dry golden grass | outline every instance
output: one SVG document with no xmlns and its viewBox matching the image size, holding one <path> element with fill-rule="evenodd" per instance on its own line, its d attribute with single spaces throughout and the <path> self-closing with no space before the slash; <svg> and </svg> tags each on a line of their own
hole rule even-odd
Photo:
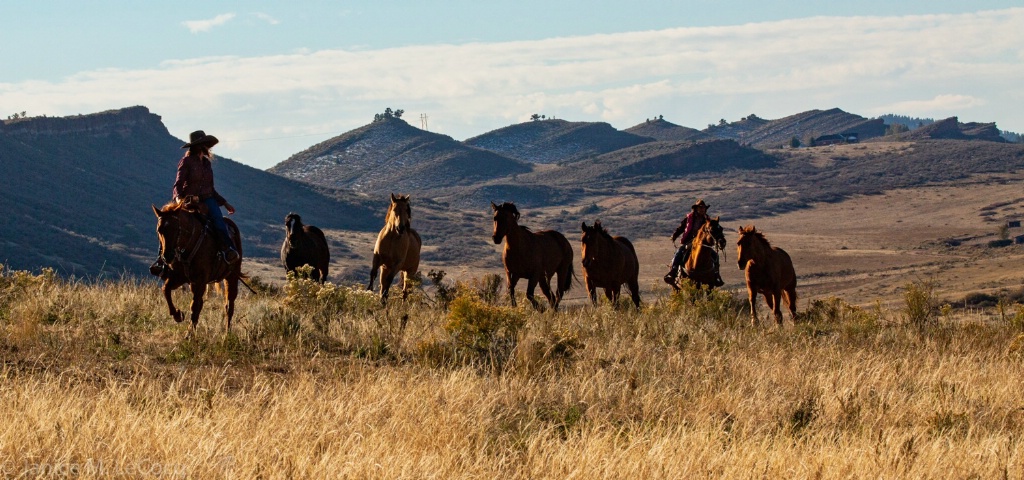
<svg viewBox="0 0 1024 480">
<path fill-rule="evenodd" d="M 948 309 L 910 325 L 903 309 L 858 308 L 836 299 L 815 302 L 796 326 L 750 328 L 743 302 L 723 292 L 706 297 L 692 291 L 648 301 L 641 312 L 591 306 L 552 314 L 488 304 L 464 284 L 450 311 L 435 308 L 422 292 L 406 303 L 395 301 L 385 311 L 361 291 L 292 280 L 282 291 L 240 297 L 234 333 L 224 334 L 219 297 L 209 300 L 196 339 L 183 341 L 184 327 L 171 322 L 155 284 L 128 281 L 89 284 L 5 271 L 0 278 L 0 468 L 4 476 L 108 478 L 112 476 L 199 478 L 837 478 L 1021 478 L 1024 474 L 1024 396 L 1024 343 L 1019 316 L 958 318 Z"/>
</svg>

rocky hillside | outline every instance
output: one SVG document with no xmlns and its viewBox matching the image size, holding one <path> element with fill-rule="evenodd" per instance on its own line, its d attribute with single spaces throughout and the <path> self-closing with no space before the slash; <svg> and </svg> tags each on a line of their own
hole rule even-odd
<svg viewBox="0 0 1024 480">
<path fill-rule="evenodd" d="M 447 186 L 479 182 L 500 177 L 529 172 L 532 168 L 524 162 L 460 143 L 447 136 L 420 130 L 397 118 L 389 117 L 322 142 L 292 156 L 268 170 L 272 173 L 307 183 L 337 188 L 349 188 L 356 191 L 369 193 L 390 192 L 422 192 Z"/>
<path fill-rule="evenodd" d="M 141 106 L 93 114 L 58 118 L 29 118 L 0 122 L 0 212 L 0 262 L 11 268 L 32 269 L 50 265 L 62 274 L 93 276 L 144 273 L 158 250 L 151 204 L 161 205 L 169 199 L 183 140 L 172 137 L 158 116 Z M 378 207 L 349 193 L 318 188 L 287 179 L 219 157 L 214 162 L 218 190 L 236 206 L 238 213 L 234 217 L 243 234 L 243 247 L 247 256 L 276 257 L 283 237 L 283 219 L 290 210 L 300 212 L 309 222 L 328 228 L 368 230 L 377 226 Z"/>
<path fill-rule="evenodd" d="M 827 110 L 812 110 L 773 120 L 762 119 L 753 115 L 736 122 L 708 127 L 704 132 L 716 138 L 726 138 L 735 140 L 743 144 L 759 148 L 775 148 L 787 144 L 794 137 L 802 141 L 807 137 L 817 137 L 830 134 L 857 133 L 861 140 L 883 136 L 887 127 L 881 119 L 869 119 L 834 108 Z"/>
<path fill-rule="evenodd" d="M 998 142 L 1006 142 L 995 123 L 960 123 L 957 117 L 951 117 L 919 128 L 907 134 L 905 138 L 911 140 L 938 139 L 969 140 L 978 140 Z"/>
<path fill-rule="evenodd" d="M 525 122 L 496 130 L 465 140 L 468 145 L 529 162 L 545 164 L 567 162 L 588 158 L 651 141 L 651 138 L 617 130 L 607 123 L 599 122 L 572 122 L 556 119 Z"/>
</svg>

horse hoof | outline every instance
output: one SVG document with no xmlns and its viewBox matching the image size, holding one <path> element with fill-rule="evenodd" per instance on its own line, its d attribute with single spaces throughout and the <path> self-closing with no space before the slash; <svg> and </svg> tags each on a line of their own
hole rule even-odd
<svg viewBox="0 0 1024 480">
<path fill-rule="evenodd" d="M 180 323 L 183 322 L 184 318 L 183 314 L 179 311 L 177 311 L 172 313 L 173 318 L 176 323 Z"/>
</svg>

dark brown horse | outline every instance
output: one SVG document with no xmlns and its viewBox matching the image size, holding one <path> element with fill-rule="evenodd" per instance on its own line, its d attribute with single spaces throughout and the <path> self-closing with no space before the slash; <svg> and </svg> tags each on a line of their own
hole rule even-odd
<svg viewBox="0 0 1024 480">
<path fill-rule="evenodd" d="M 300 215 L 291 212 L 285 218 L 286 236 L 281 249 L 281 260 L 287 272 L 292 272 L 304 265 L 310 265 L 314 269 L 309 277 L 314 281 L 325 282 L 329 272 L 330 255 L 327 242 L 324 234 L 318 227 L 303 224 Z"/>
<path fill-rule="evenodd" d="M 403 271 L 403 299 L 408 295 L 408 276 L 417 273 L 422 242 L 420 236 L 411 226 L 410 196 L 396 196 L 392 193 L 390 206 L 386 214 L 385 225 L 379 233 L 374 249 L 370 277 L 367 289 L 372 291 L 374 281 L 379 269 L 381 278 L 380 289 L 381 304 L 386 303 L 389 290 L 395 277 L 399 271 Z"/>
<path fill-rule="evenodd" d="M 718 285 L 717 281 L 719 272 L 715 270 L 714 248 L 724 252 L 726 242 L 723 229 L 719 221 L 720 217 L 707 219 L 692 240 L 690 254 L 684 266 L 687 278 L 701 286 L 706 285 L 712 288 Z"/>
<path fill-rule="evenodd" d="M 583 221 L 582 226 L 582 264 L 585 284 L 592 302 L 596 305 L 597 301 L 596 288 L 604 288 L 605 296 L 616 306 L 622 287 L 625 283 L 630 291 L 635 308 L 640 308 L 640 300 L 638 279 L 639 271 L 639 262 L 634 247 L 628 239 L 620 236 L 612 237 L 602 226 L 598 219 L 591 228 Z"/>
<path fill-rule="evenodd" d="M 177 322 L 184 321 L 184 314 L 175 307 L 172 300 L 172 291 L 186 284 L 190 286 L 193 295 L 188 336 L 194 334 L 203 305 L 207 284 L 224 281 L 226 296 L 225 308 L 227 331 L 230 332 L 235 300 L 241 275 L 241 260 L 242 250 L 239 230 L 232 220 L 224 219 L 240 259 L 231 265 L 227 264 L 220 255 L 221 247 L 212 226 L 205 227 L 195 204 L 171 202 L 160 209 L 152 205 L 157 220 L 157 231 L 160 243 L 160 259 L 169 268 L 160 275 L 165 279 L 162 290 L 172 317 Z"/>
<path fill-rule="evenodd" d="M 757 326 L 756 299 L 758 293 L 764 295 L 768 306 L 772 309 L 777 324 L 781 325 L 783 321 L 781 302 L 784 297 L 792 317 L 795 322 L 797 296 L 796 289 L 797 281 L 792 261 L 789 255 L 780 248 L 771 246 L 762 233 L 753 226 L 739 228 L 739 238 L 737 245 L 738 267 L 745 271 L 751 314 L 752 325 Z"/>
<path fill-rule="evenodd" d="M 520 278 L 528 279 L 526 297 L 536 309 L 540 309 L 539 303 L 534 299 L 534 289 L 539 284 L 543 293 L 553 309 L 557 308 L 565 292 L 570 289 L 574 275 L 573 270 L 573 253 L 570 243 L 561 233 L 551 230 L 536 232 L 518 224 L 520 214 L 513 203 L 508 202 L 498 205 L 492 203 L 494 227 L 492 238 L 495 244 L 500 244 L 505 238 L 505 245 L 502 257 L 506 272 L 507 286 L 512 305 L 516 306 L 515 287 Z M 551 277 L 558 275 L 556 292 L 552 293 L 550 285 Z"/>
</svg>

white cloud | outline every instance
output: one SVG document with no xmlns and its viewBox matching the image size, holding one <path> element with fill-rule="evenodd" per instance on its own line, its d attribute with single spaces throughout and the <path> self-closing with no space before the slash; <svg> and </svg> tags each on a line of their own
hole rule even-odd
<svg viewBox="0 0 1024 480">
<path fill-rule="evenodd" d="M 532 112 L 574 121 L 605 121 L 625 129 L 657 114 L 677 124 L 700 128 L 721 118 L 736 119 L 753 113 L 769 119 L 813 109 L 841 108 L 856 114 L 955 115 L 968 108 L 974 121 L 998 121 L 1001 128 L 1024 132 L 1024 113 L 1019 108 L 1024 71 L 1019 52 L 1024 42 L 1024 8 L 966 14 L 893 17 L 824 17 L 709 28 L 686 28 L 513 42 L 415 46 L 376 50 L 326 50 L 258 57 L 208 57 L 164 62 L 152 69 L 87 71 L 56 82 L 0 83 L 0 103 L 50 115 L 85 113 L 142 104 L 161 116 L 173 134 L 183 136 L 198 128 L 218 132 L 222 155 L 265 168 L 320 140 L 366 124 L 385 107 L 402 108 L 414 126 L 421 112 L 429 115 L 431 130 L 463 139 L 527 119 Z M 203 77 L 202 89 L 195 86 L 196 77 Z"/>
<path fill-rule="evenodd" d="M 271 25 L 276 25 L 280 23 L 277 19 L 268 14 L 261 12 L 256 12 L 252 14 L 252 15 L 261 20 Z"/>
<path fill-rule="evenodd" d="M 988 101 L 969 95 L 944 94 L 938 95 L 931 99 L 923 100 L 911 100 L 896 102 L 891 104 L 870 109 L 872 114 L 879 115 L 895 112 L 905 115 L 924 117 L 935 117 L 952 116 L 959 112 L 985 105 Z"/>
<path fill-rule="evenodd" d="M 186 21 L 182 22 L 182 25 L 186 27 L 193 34 L 202 32 L 206 32 L 210 30 L 214 27 L 221 26 L 225 24 L 237 16 L 233 13 L 228 13 L 224 14 L 221 14 L 211 19 Z"/>
</svg>

